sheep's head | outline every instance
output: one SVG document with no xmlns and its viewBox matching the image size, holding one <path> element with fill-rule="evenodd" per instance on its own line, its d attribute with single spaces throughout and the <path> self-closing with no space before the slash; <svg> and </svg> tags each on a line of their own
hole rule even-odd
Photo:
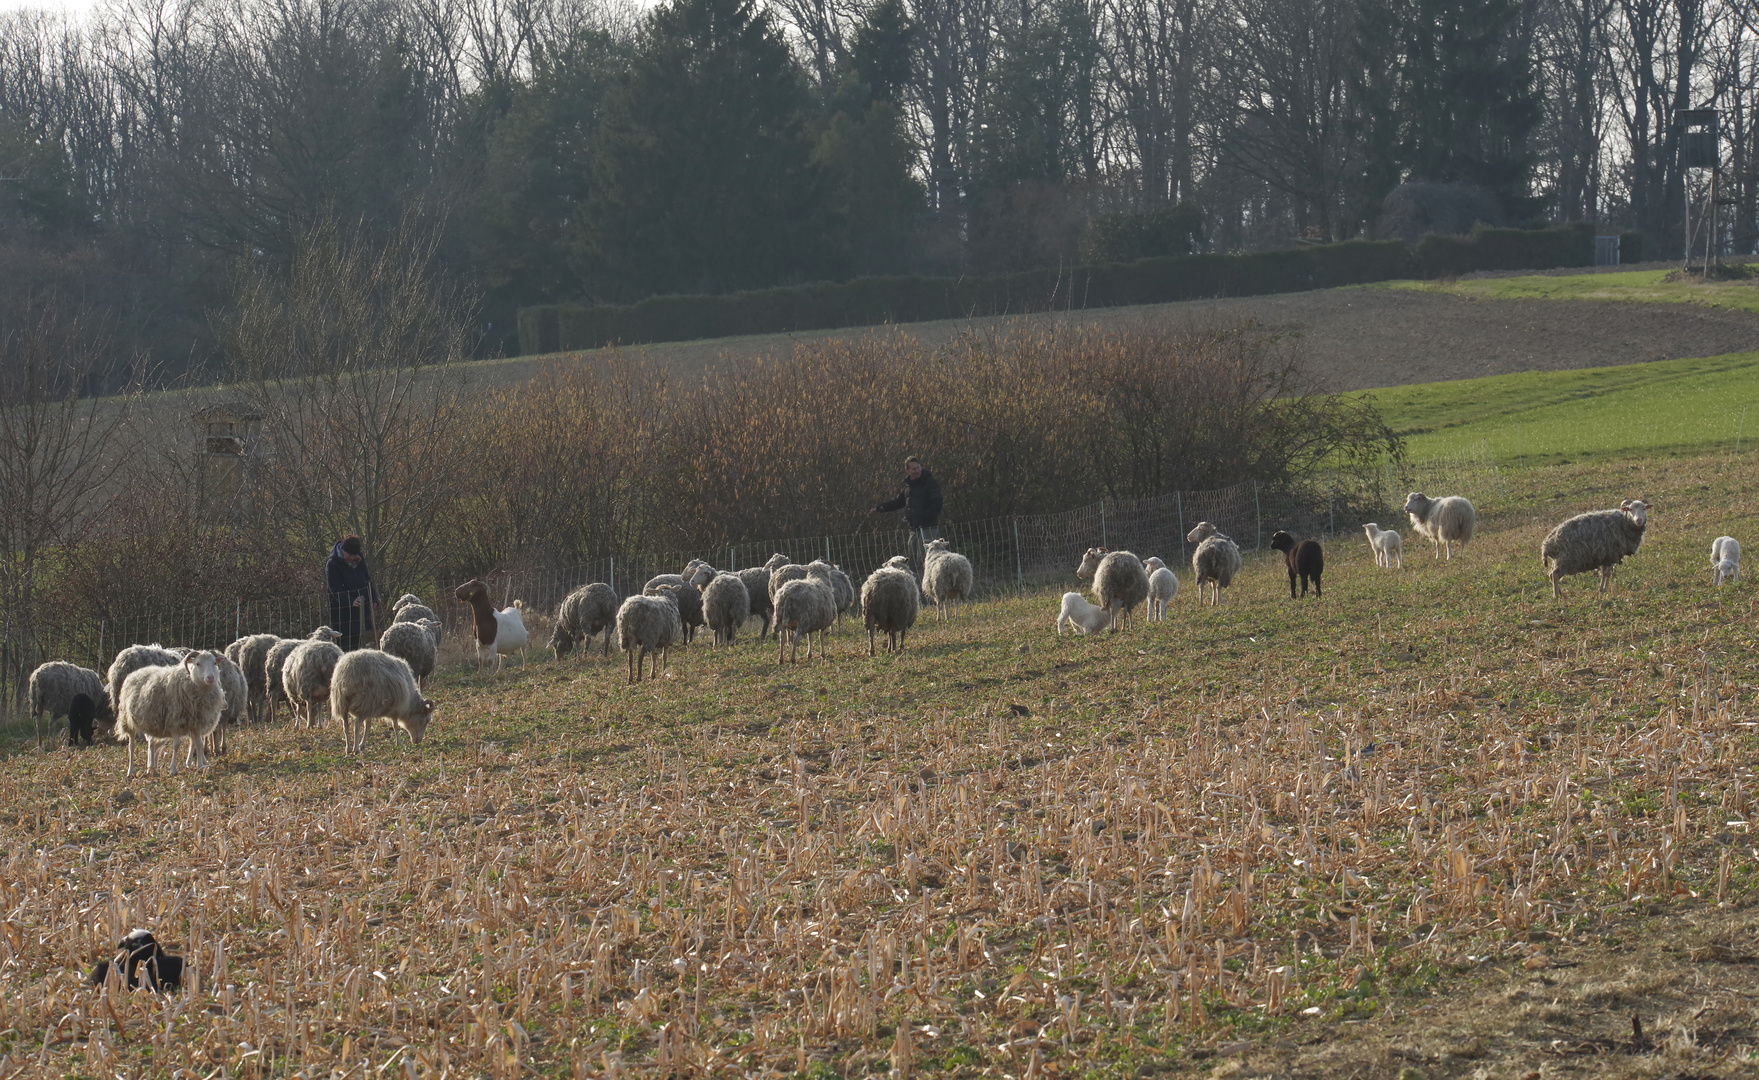
<svg viewBox="0 0 1759 1080">
<path fill-rule="evenodd" d="M 789 556 L 779 553 L 774 553 L 765 564 L 766 569 L 773 571 L 783 566 L 791 564 L 793 560 Z"/>
<path fill-rule="evenodd" d="M 1158 557 L 1151 557 L 1143 562 L 1145 570 L 1151 573 L 1160 569 L 1164 569 L 1166 565 L 1163 560 Z"/>
<path fill-rule="evenodd" d="M 1219 533 L 1218 527 L 1212 523 L 1205 520 L 1198 523 L 1188 534 L 1186 538 L 1188 542 L 1199 543 L 1206 539 Z"/>
<path fill-rule="evenodd" d="M 890 558 L 884 563 L 885 568 L 909 571 L 910 567 L 910 563 L 907 556 L 899 555 Z"/>
<path fill-rule="evenodd" d="M 558 660 L 564 659 L 571 653 L 576 643 L 575 638 L 562 624 L 558 623 L 553 629 L 550 637 L 549 644 Z"/>
<path fill-rule="evenodd" d="M 316 628 L 309 636 L 309 640 L 328 642 L 338 641 L 342 636 L 340 632 L 326 625 Z"/>
<path fill-rule="evenodd" d="M 419 708 L 411 711 L 411 715 L 405 718 L 399 718 L 395 720 L 397 726 L 409 734 L 413 746 L 420 744 L 430 723 L 437 718 L 434 703 L 430 700 L 423 698 L 420 702 Z"/>
<path fill-rule="evenodd" d="M 927 544 L 925 550 L 928 552 L 936 553 L 951 550 L 951 545 L 949 540 L 945 538 L 939 538 Z"/>
<path fill-rule="evenodd" d="M 1076 571 L 1078 578 L 1084 580 L 1091 579 L 1096 572 L 1099 564 L 1108 550 L 1101 547 L 1087 549 Z"/>
<path fill-rule="evenodd" d="M 414 605 L 421 605 L 421 600 L 416 596 L 412 594 L 403 594 L 394 603 L 392 607 L 393 612 L 396 612 L 407 606 Z"/>
<path fill-rule="evenodd" d="M 1649 503 L 1640 500 L 1626 500 L 1621 503 L 1621 509 L 1631 516 L 1638 525 L 1646 525 L 1646 516 L 1649 509 Z"/>
<path fill-rule="evenodd" d="M 1269 545 L 1272 549 L 1284 552 L 1290 552 L 1294 547 L 1296 542 L 1293 536 L 1285 531 L 1279 530 L 1273 534 Z"/>
<path fill-rule="evenodd" d="M 1363 527 L 1366 535 L 1372 540 L 1381 530 L 1377 523 L 1366 523 Z"/>
<path fill-rule="evenodd" d="M 693 572 L 684 575 L 687 581 L 699 588 L 705 587 L 717 577 L 717 572 L 705 562 L 696 567 Z"/>
<path fill-rule="evenodd" d="M 1423 492 L 1413 492 L 1409 494 L 1403 509 L 1407 514 L 1421 514 L 1425 512 L 1431 501 Z"/>
<path fill-rule="evenodd" d="M 667 584 L 655 586 L 649 595 L 670 601 L 676 607 L 679 603 L 679 595 L 683 586 Z"/>
<path fill-rule="evenodd" d="M 215 686 L 219 679 L 218 654 L 210 651 L 202 651 L 189 654 L 183 660 L 183 667 L 195 683 L 204 686 Z"/>
</svg>

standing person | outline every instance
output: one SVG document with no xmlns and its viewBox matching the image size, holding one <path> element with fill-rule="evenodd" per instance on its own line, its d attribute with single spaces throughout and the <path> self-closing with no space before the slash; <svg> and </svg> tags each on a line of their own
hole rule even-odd
<svg viewBox="0 0 1759 1080">
<path fill-rule="evenodd" d="M 942 491 L 940 483 L 915 455 L 906 458 L 904 489 L 896 499 L 876 505 L 869 511 L 870 515 L 904 509 L 906 526 L 913 530 L 922 546 L 938 538 L 938 527 L 942 504 Z"/>
<path fill-rule="evenodd" d="M 339 646 L 346 652 L 360 648 L 363 639 L 369 644 L 377 641 L 372 608 L 378 603 L 375 587 L 363 556 L 361 537 L 349 534 L 333 547 L 325 569 L 329 593 L 332 627 L 340 632 Z"/>
</svg>

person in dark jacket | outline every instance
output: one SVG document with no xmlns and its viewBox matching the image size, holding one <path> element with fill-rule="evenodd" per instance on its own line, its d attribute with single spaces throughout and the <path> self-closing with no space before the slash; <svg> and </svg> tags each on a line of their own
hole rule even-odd
<svg viewBox="0 0 1759 1080">
<path fill-rule="evenodd" d="M 345 652 L 360 648 L 363 640 L 369 645 L 377 641 L 372 608 L 378 603 L 376 590 L 362 552 L 362 542 L 359 536 L 350 535 L 338 542 L 333 548 L 325 569 L 330 602 L 331 626 L 342 634 L 338 644 Z"/>
<path fill-rule="evenodd" d="M 917 534 L 920 542 L 924 546 L 938 537 L 939 519 L 942 507 L 942 492 L 940 483 L 926 468 L 918 457 L 912 455 L 905 460 L 905 487 L 897 498 L 874 506 L 868 513 L 873 514 L 904 510 L 906 525 Z"/>
</svg>

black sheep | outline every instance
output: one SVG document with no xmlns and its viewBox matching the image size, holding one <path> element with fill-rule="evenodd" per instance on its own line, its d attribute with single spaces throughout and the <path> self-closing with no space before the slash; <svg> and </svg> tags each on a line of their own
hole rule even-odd
<svg viewBox="0 0 1759 1080">
<path fill-rule="evenodd" d="M 159 991 L 180 990 L 184 964 L 183 959 L 164 952 L 150 931 L 137 928 L 120 942 L 114 960 L 100 960 L 90 974 L 89 981 L 94 986 L 103 985 L 112 964 L 116 965 L 128 989 L 146 988 Z"/>
<path fill-rule="evenodd" d="M 1296 581 L 1299 576 L 1301 587 L 1300 596 L 1305 597 L 1310 578 L 1316 598 L 1322 596 L 1321 581 L 1324 565 L 1323 551 L 1319 542 L 1312 539 L 1297 541 L 1287 532 L 1278 530 L 1271 539 L 1270 546 L 1274 549 L 1285 553 L 1291 598 L 1296 598 Z"/>
<path fill-rule="evenodd" d="M 74 695 L 70 702 L 68 712 L 69 746 L 78 745 L 81 741 L 88 746 L 93 745 L 96 704 L 89 695 L 82 693 Z"/>
</svg>

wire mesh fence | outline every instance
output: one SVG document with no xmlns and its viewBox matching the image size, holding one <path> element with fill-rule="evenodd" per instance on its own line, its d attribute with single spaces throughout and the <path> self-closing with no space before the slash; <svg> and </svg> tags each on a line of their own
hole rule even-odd
<svg viewBox="0 0 1759 1080">
<path fill-rule="evenodd" d="M 944 522 L 939 534 L 973 563 L 978 599 L 1076 581 L 1073 573 L 1086 549 L 1098 546 L 1158 556 L 1174 567 L 1187 564 L 1191 551 L 1185 535 L 1200 521 L 1210 521 L 1248 550 L 1262 549 L 1279 528 L 1304 537 L 1357 533 L 1363 521 L 1400 522 L 1406 491 L 1467 495 L 1482 509 L 1497 510 L 1509 501 L 1500 469 L 1486 447 L 1471 453 L 1421 462 L 1385 462 L 1380 468 L 1325 476 L 1298 492 L 1274 492 L 1249 482 L 1205 491 L 1179 491 L 1140 500 L 1105 499 L 1061 512 Z M 96 623 L 39 624 L 24 645 L 0 645 L 0 686 L 0 701 L 21 701 L 29 671 L 44 660 L 61 659 L 103 671 L 119 650 L 137 642 L 219 649 L 242 635 L 261 633 L 297 638 L 330 621 L 328 594 L 313 593 L 141 612 Z M 820 558 L 840 566 L 857 585 L 891 557 L 904 554 L 919 573 L 924 553 L 920 538 L 911 530 L 888 526 L 839 535 L 746 541 L 709 548 L 624 554 L 570 566 L 492 573 L 481 576 L 499 608 L 520 600 L 528 612 L 553 613 L 570 591 L 593 581 L 608 582 L 621 596 L 637 592 L 654 576 L 679 573 L 692 558 L 725 570 L 761 565 L 778 552 L 801 564 Z M 436 612 L 450 635 L 467 631 L 469 610 L 451 597 L 453 583 L 434 575 L 423 601 Z M 389 621 L 392 596 L 383 596 L 378 631 Z"/>
</svg>

